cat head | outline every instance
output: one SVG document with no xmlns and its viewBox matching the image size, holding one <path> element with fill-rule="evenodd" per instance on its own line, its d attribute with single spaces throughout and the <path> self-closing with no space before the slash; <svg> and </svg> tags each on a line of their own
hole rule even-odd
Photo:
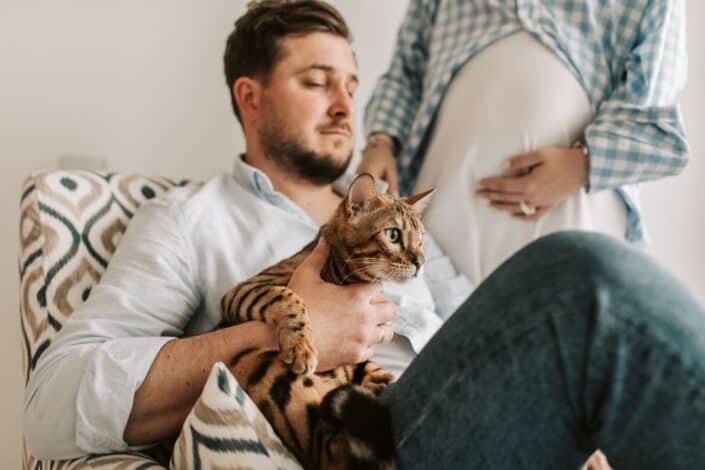
<svg viewBox="0 0 705 470">
<path fill-rule="evenodd" d="M 366 282 L 375 280 L 390 281 L 404 281 L 420 275 L 424 263 L 423 246 L 424 227 L 421 221 L 421 215 L 430 200 L 433 190 L 407 197 L 397 197 L 377 192 L 374 177 L 365 173 L 357 177 L 350 186 L 346 196 L 337 209 L 335 215 L 322 229 L 322 233 L 331 246 L 329 266 L 331 281 L 339 283 Z"/>
</svg>

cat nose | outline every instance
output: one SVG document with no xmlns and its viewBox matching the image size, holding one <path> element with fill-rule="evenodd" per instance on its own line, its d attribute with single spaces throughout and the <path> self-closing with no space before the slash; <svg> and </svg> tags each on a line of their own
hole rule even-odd
<svg viewBox="0 0 705 470">
<path fill-rule="evenodd" d="M 414 276 L 417 276 L 424 261 L 423 255 L 420 255 L 416 256 L 412 256 L 411 258 L 411 262 L 415 265 L 416 269 Z"/>
</svg>

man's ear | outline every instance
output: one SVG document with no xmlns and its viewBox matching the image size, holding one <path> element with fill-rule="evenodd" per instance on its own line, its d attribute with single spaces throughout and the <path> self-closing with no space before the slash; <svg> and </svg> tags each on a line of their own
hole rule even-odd
<svg viewBox="0 0 705 470">
<path fill-rule="evenodd" d="M 259 112 L 262 92 L 262 86 L 257 80 L 244 76 L 239 78 L 234 82 L 232 90 L 233 96 L 238 106 L 241 118 L 245 123 L 253 120 Z"/>
</svg>

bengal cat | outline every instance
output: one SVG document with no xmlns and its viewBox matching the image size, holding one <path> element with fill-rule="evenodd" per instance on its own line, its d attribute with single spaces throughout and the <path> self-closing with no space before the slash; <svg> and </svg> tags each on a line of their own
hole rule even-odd
<svg viewBox="0 0 705 470">
<path fill-rule="evenodd" d="M 304 303 L 287 285 L 293 272 L 312 250 L 322 235 L 330 244 L 330 253 L 321 274 L 323 280 L 341 285 L 378 280 L 400 282 L 418 275 L 424 262 L 422 250 L 423 226 L 419 217 L 432 191 L 405 198 L 397 198 L 376 192 L 373 176 L 363 174 L 356 178 L 332 218 L 322 226 L 317 238 L 296 254 L 272 266 L 230 290 L 220 301 L 225 325 L 257 320 L 277 327 L 280 351 L 246 350 L 231 360 L 230 369 L 284 442 L 306 469 L 394 469 L 394 444 L 388 410 L 375 398 L 395 377 L 370 361 L 315 374 L 317 359 Z"/>
</svg>

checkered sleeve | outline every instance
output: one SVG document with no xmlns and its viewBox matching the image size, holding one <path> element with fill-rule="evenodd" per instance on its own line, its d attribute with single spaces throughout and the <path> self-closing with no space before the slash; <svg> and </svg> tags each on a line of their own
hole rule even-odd
<svg viewBox="0 0 705 470">
<path fill-rule="evenodd" d="M 644 12 L 633 11 L 623 24 L 626 36 L 635 31 L 637 40 L 626 58 L 621 81 L 608 98 L 599 105 L 595 118 L 585 131 L 585 137 L 590 153 L 589 187 L 593 191 L 650 180 L 679 173 L 687 162 L 689 153 L 680 112 L 676 102 L 677 96 L 684 85 L 687 73 L 687 60 L 685 50 L 684 0 L 653 0 Z"/>
<path fill-rule="evenodd" d="M 404 19 L 398 32 L 395 49 L 390 67 L 379 79 L 365 109 L 365 129 L 367 135 L 376 132 L 383 132 L 392 135 L 403 145 L 411 129 L 421 98 L 428 54 L 428 46 L 430 38 L 433 12 L 435 7 L 436 0 L 411 0 Z"/>
</svg>

